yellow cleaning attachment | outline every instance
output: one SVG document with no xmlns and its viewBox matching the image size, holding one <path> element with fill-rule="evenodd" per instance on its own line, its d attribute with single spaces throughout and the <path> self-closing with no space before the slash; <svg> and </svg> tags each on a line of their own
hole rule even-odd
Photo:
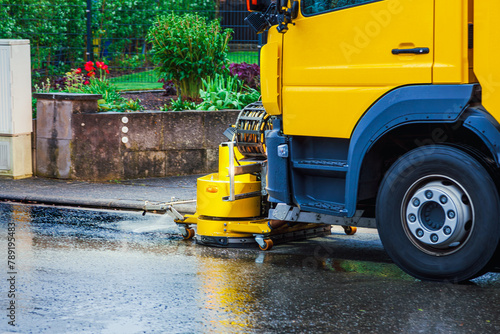
<svg viewBox="0 0 500 334">
<path fill-rule="evenodd" d="M 185 239 L 189 239 L 195 236 L 194 230 L 190 225 L 197 225 L 196 240 L 198 244 L 223 247 L 250 247 L 258 245 L 260 249 L 265 250 L 271 249 L 275 241 L 282 242 L 321 235 L 330 234 L 330 226 L 314 224 L 298 224 L 290 225 L 285 222 L 269 220 L 262 208 L 263 199 L 261 185 L 259 178 L 260 174 L 254 175 L 249 173 L 238 175 L 237 169 L 244 166 L 255 165 L 255 162 L 244 162 L 240 160 L 242 156 L 232 145 L 222 144 L 219 148 L 219 167 L 218 172 L 198 178 L 197 183 L 197 213 L 176 220 Z M 230 201 L 232 186 L 236 199 L 240 195 L 244 198 Z M 250 197 L 242 196 L 250 193 Z"/>
<path fill-rule="evenodd" d="M 197 212 L 194 216 L 187 215 L 185 220 L 176 222 L 183 224 L 197 224 L 197 243 L 219 246 L 230 246 L 252 244 L 256 243 L 254 234 L 270 234 L 271 228 L 267 225 L 268 219 L 261 217 L 261 203 L 262 199 L 261 195 L 232 201 L 223 200 L 230 196 L 230 173 L 229 166 L 238 166 L 252 164 L 238 161 L 244 157 L 231 145 L 219 145 L 219 167 L 218 172 L 198 178 L 197 183 Z M 249 174 L 234 175 L 234 194 L 261 193 L 261 183 L 255 175 Z M 188 231 L 184 236 L 191 237 L 192 233 Z M 231 164 L 229 158 L 234 158 Z M 233 150 L 232 155 L 229 150 Z"/>
<path fill-rule="evenodd" d="M 179 214 L 175 219 L 185 239 L 189 239 L 195 236 L 194 230 L 190 225 L 197 225 L 196 239 L 199 244 L 224 247 L 244 247 L 257 245 L 263 250 L 269 250 L 273 245 L 273 240 L 282 242 L 329 234 L 332 228 L 328 225 L 297 223 L 267 219 L 268 211 L 267 194 L 261 183 L 261 179 L 266 177 L 266 162 L 265 131 L 272 129 L 272 123 L 261 102 L 256 102 L 245 107 L 240 113 L 234 127 L 227 130 L 232 141 L 219 145 L 219 161 L 218 172 L 198 178 L 197 183 L 197 210 L 195 214 L 183 217 Z"/>
</svg>

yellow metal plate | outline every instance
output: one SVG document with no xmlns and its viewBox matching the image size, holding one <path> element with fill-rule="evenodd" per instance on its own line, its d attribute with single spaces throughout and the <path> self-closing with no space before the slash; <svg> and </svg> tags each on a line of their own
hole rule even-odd
<svg viewBox="0 0 500 334">
<path fill-rule="evenodd" d="M 500 47 L 500 20 L 498 16 L 500 12 L 500 1 L 496 0 L 482 1 L 474 1 L 474 72 L 482 87 L 482 101 L 483 105 L 496 120 L 500 122 L 500 67 L 499 63 Z"/>
</svg>

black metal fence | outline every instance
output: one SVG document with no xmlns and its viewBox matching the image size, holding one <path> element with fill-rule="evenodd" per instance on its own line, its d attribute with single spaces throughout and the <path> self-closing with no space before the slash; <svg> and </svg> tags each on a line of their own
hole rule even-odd
<svg viewBox="0 0 500 334">
<path fill-rule="evenodd" d="M 124 80 L 153 82 L 158 79 L 153 75 L 124 75 L 132 73 L 150 72 L 153 66 L 148 57 L 149 45 L 144 41 L 148 31 L 157 16 L 175 12 L 180 13 L 195 12 L 202 16 L 219 19 L 222 26 L 233 30 L 233 37 L 230 43 L 230 60 L 234 62 L 256 62 L 258 37 L 243 21 L 248 13 L 246 9 L 246 0 L 72 0 L 1 0 L 0 5 L 0 39 L 30 39 L 32 54 L 32 71 L 34 80 L 61 75 L 72 68 L 81 67 L 86 60 L 104 60 L 109 64 L 112 75 L 122 76 Z"/>
</svg>

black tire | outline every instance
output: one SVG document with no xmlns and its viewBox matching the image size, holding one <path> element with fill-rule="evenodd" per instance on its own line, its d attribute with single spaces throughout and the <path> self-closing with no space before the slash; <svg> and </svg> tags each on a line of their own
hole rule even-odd
<svg viewBox="0 0 500 334">
<path fill-rule="evenodd" d="M 466 281 L 483 274 L 489 269 L 499 243 L 500 229 L 500 201 L 496 186 L 489 174 L 481 164 L 469 155 L 454 147 L 437 145 L 417 148 L 404 155 L 393 164 L 384 177 L 378 193 L 376 209 L 377 225 L 380 237 L 386 251 L 397 265 L 412 276 L 425 280 L 459 282 Z"/>
</svg>

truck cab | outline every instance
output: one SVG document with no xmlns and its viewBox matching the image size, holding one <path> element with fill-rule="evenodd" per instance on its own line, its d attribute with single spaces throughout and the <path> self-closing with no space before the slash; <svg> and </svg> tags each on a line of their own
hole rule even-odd
<svg viewBox="0 0 500 334">
<path fill-rule="evenodd" d="M 263 0 L 248 0 L 249 9 L 257 9 L 253 14 L 266 21 L 266 43 L 260 52 L 262 100 L 266 112 L 273 118 L 273 129 L 266 132 L 268 200 L 271 206 L 270 218 L 286 217 L 286 212 L 302 212 L 340 218 L 347 222 L 363 218 L 375 220 L 383 246 L 397 265 L 416 278 L 441 281 L 464 281 L 480 275 L 494 266 L 500 237 L 500 198 L 498 192 L 500 160 L 500 67 L 495 59 L 500 50 L 500 21 L 495 13 L 500 13 L 500 1 L 450 0 L 308 0 L 267 2 Z"/>
</svg>

